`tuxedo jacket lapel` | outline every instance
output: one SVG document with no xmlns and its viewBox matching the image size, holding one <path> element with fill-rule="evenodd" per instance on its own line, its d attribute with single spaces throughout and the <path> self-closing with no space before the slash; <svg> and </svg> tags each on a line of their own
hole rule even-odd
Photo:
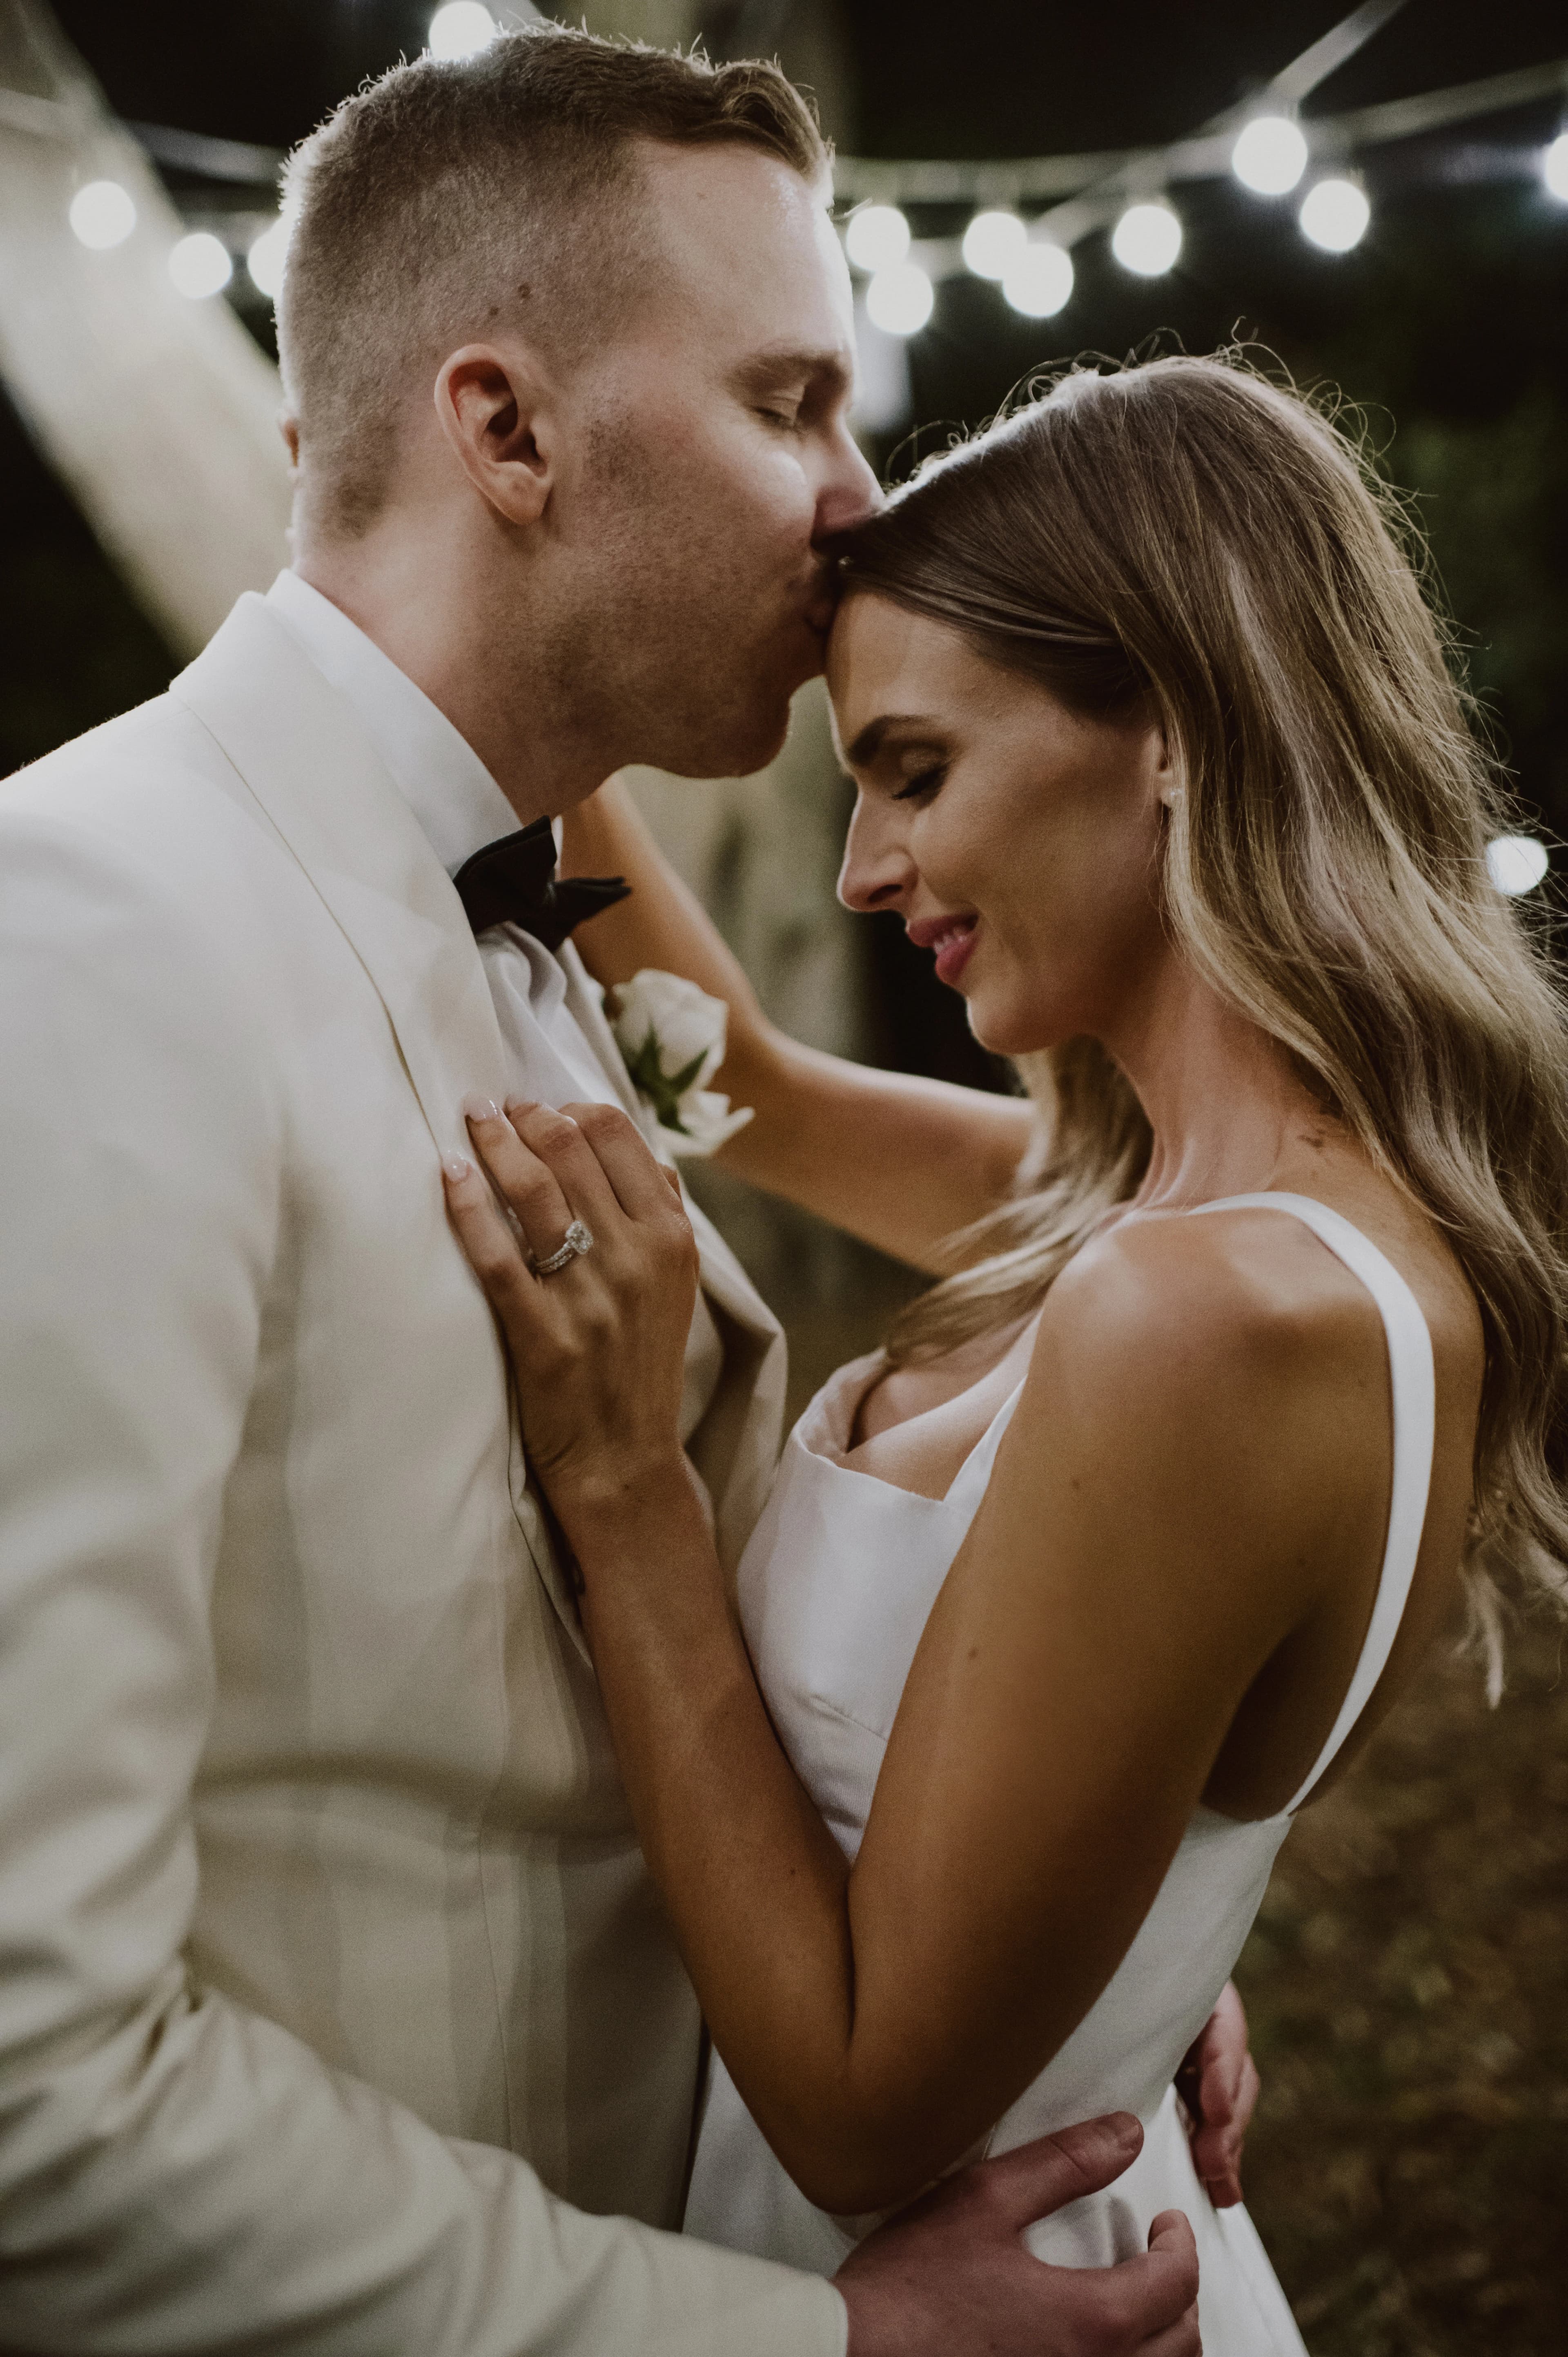
<svg viewBox="0 0 1568 2357">
<path fill-rule="evenodd" d="M 202 655 L 174 682 L 170 692 L 202 721 L 288 846 L 361 963 L 386 1010 L 409 1079 L 437 1152 L 472 1152 L 460 1107 L 469 1092 L 501 1100 L 507 1092 L 506 1061 L 489 990 L 467 917 L 450 881 L 349 704 L 331 688 L 259 597 L 244 596 Z M 542 1583 L 575 1650 L 588 1659 L 575 1598 L 531 1488 L 515 1414 L 510 1421 L 512 1507 Z"/>
<path fill-rule="evenodd" d="M 470 1091 L 499 1098 L 505 1093 L 505 1062 L 493 1006 L 462 903 L 348 702 L 334 691 L 259 596 L 246 595 L 198 660 L 174 682 L 170 692 L 204 723 L 293 853 L 363 965 L 388 1013 L 411 1082 L 438 1152 L 469 1150 L 460 1104 Z"/>
</svg>

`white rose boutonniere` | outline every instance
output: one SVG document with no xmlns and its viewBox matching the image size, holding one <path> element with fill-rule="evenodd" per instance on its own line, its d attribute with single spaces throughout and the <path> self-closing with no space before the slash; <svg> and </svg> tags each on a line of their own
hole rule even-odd
<svg viewBox="0 0 1568 2357">
<path fill-rule="evenodd" d="M 731 1110 L 729 1098 L 704 1086 L 725 1059 L 728 1006 L 686 979 L 660 970 L 645 969 L 610 993 L 613 1028 L 633 1084 L 656 1120 L 659 1144 L 671 1156 L 709 1156 L 753 1119 L 751 1108 Z"/>
</svg>

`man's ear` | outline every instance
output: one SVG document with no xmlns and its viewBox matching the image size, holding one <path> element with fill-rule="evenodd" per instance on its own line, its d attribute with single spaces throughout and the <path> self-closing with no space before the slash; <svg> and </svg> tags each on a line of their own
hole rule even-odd
<svg viewBox="0 0 1568 2357">
<path fill-rule="evenodd" d="M 552 455 L 543 425 L 543 386 L 532 363 L 516 353 L 508 355 L 490 346 L 472 344 L 450 355 L 439 371 L 435 387 L 435 411 L 448 443 L 476 491 L 498 515 L 517 525 L 535 523 L 544 512 L 553 485 Z"/>
</svg>

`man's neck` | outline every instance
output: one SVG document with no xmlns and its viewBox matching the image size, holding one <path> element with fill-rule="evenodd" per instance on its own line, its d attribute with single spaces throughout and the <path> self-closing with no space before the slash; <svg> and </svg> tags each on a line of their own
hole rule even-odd
<svg viewBox="0 0 1568 2357">
<path fill-rule="evenodd" d="M 401 669 L 457 729 L 487 768 L 522 823 L 571 808 L 595 791 L 617 761 L 562 710 L 559 687 L 552 681 L 546 632 L 532 633 L 514 603 L 500 626 L 479 597 L 463 597 L 456 585 L 465 568 L 410 542 L 391 543 L 372 533 L 364 543 L 318 543 L 297 553 L 294 568 L 307 584 L 337 607 Z"/>
</svg>

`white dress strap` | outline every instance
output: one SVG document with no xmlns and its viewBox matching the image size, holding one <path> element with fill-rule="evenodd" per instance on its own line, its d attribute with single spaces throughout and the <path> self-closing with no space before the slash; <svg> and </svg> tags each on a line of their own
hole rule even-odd
<svg viewBox="0 0 1568 2357">
<path fill-rule="evenodd" d="M 1345 1217 L 1315 1199 L 1286 1192 L 1265 1191 L 1234 1196 L 1196 1207 L 1195 1214 L 1245 1208 L 1281 1211 L 1297 1218 L 1364 1284 L 1379 1308 L 1384 1326 L 1390 1363 L 1393 1437 L 1390 1513 L 1380 1581 L 1360 1655 L 1335 1723 L 1312 1769 L 1290 1803 L 1287 1813 L 1303 1806 L 1359 1719 L 1389 1660 L 1410 1592 L 1423 1533 L 1434 1445 L 1435 1397 L 1434 1368 L 1429 1329 L 1412 1290 L 1384 1254 Z"/>
<path fill-rule="evenodd" d="M 998 1451 L 1026 1384 L 1021 1379 L 1001 1405 L 988 1427 L 964 1461 L 942 1499 L 943 1505 L 961 1514 L 972 1517 L 990 1480 Z"/>
</svg>

